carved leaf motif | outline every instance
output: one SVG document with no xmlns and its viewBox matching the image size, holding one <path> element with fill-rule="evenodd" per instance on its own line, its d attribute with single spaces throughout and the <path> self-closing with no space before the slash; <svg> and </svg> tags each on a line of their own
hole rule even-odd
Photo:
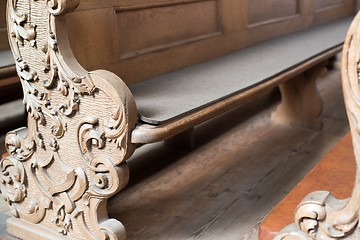
<svg viewBox="0 0 360 240">
<path fill-rule="evenodd" d="M 19 136 L 14 132 L 10 132 L 6 135 L 5 142 L 5 146 L 8 152 L 13 156 L 20 161 L 24 161 L 29 159 L 31 157 L 35 150 L 35 142 L 32 140 L 24 139 Z"/>
<path fill-rule="evenodd" d="M 105 130 L 105 134 L 106 138 L 110 141 L 114 141 L 121 152 L 122 150 L 122 155 L 126 155 L 127 134 L 126 136 L 127 124 L 124 108 L 119 106 L 113 116 L 109 117 L 105 125 L 106 126 Z"/>
<path fill-rule="evenodd" d="M 66 235 L 73 229 L 72 219 L 71 215 L 65 212 L 65 209 L 63 205 L 57 212 L 56 216 L 54 217 L 53 221 L 59 228 L 59 233 Z"/>
<path fill-rule="evenodd" d="M 19 57 L 16 61 L 17 72 L 18 72 L 21 79 L 26 81 L 33 82 L 37 81 L 38 79 L 37 73 L 35 71 L 31 71 L 27 63 L 20 58 Z"/>
<path fill-rule="evenodd" d="M 13 157 L 9 156 L 1 160 L 0 165 L 1 170 L 0 174 L 1 180 L 0 190 L 5 201 L 10 205 L 14 203 L 20 202 L 24 200 L 26 196 L 26 188 L 24 183 L 25 181 L 25 171 L 23 165 L 19 162 Z"/>
<path fill-rule="evenodd" d="M 94 86 L 89 76 L 79 77 L 68 68 L 65 64 L 61 63 L 62 59 L 59 55 L 57 44 L 56 36 L 51 30 L 52 24 L 49 25 L 50 32 L 47 44 L 43 50 L 46 56 L 44 61 L 45 65 L 44 71 L 48 76 L 43 83 L 45 88 L 52 89 L 55 85 L 62 95 L 68 98 L 68 101 L 60 106 L 57 110 L 68 116 L 72 114 L 77 111 L 80 103 L 80 95 L 89 94 L 89 95 L 93 94 Z M 54 19 L 51 15 L 49 19 Z M 56 0 L 51 5 L 55 4 Z"/>
<path fill-rule="evenodd" d="M 16 12 L 14 8 L 10 9 L 12 18 L 13 25 L 11 29 L 11 33 L 10 33 L 12 37 L 16 38 L 16 42 L 21 45 L 25 44 L 24 43 L 24 40 L 26 40 L 30 43 L 31 47 L 36 45 L 36 41 L 35 40 L 36 34 L 35 30 L 36 26 L 30 25 L 26 25 L 27 19 L 27 15 Z M 16 0 L 13 6 L 16 5 Z"/>
<path fill-rule="evenodd" d="M 84 160 L 90 169 L 91 170 L 90 174 L 93 184 L 90 185 L 86 195 L 91 196 L 110 196 L 118 191 L 120 185 L 119 181 L 118 173 L 112 161 L 108 156 L 104 155 L 99 156 L 95 157 L 92 153 L 92 146 L 100 149 L 105 147 L 105 136 L 104 132 L 96 130 L 96 126 L 98 123 L 98 119 L 95 117 L 88 117 L 83 120 L 80 124 L 78 130 L 79 147 L 84 155 Z"/>
<path fill-rule="evenodd" d="M 41 79 L 43 86 L 49 90 L 56 86 L 62 94 L 68 98 L 68 101 L 57 107 L 52 106 L 51 100 L 47 98 L 47 93 L 37 89 L 32 83 L 38 82 L 39 78 L 37 73 L 30 69 L 29 65 L 22 59 L 18 44 L 24 45 L 24 40 L 35 43 L 36 37 L 36 27 L 28 23 L 28 18 L 26 14 L 19 14 L 16 10 L 17 0 L 13 0 L 10 9 L 13 23 L 10 28 L 11 29 L 13 41 L 12 47 L 17 58 L 16 63 L 18 73 L 21 78 L 24 92 L 24 102 L 27 110 L 32 117 L 42 125 L 46 124 L 45 116 L 48 116 L 53 122 L 51 127 L 53 135 L 59 138 L 65 134 L 66 130 L 66 124 L 61 114 L 68 116 L 78 110 L 80 101 L 80 95 L 85 94 L 92 94 L 94 87 L 90 77 L 79 77 L 74 73 L 64 64 L 62 58 L 58 56 L 58 50 L 56 36 L 52 30 L 54 27 L 54 16 L 49 15 L 49 24 L 48 29 L 49 31 L 47 43 L 42 51 L 45 53 L 44 64 L 44 73 L 48 76 L 44 79 Z M 68 1 L 64 0 L 46 1 L 51 11 L 63 11 Z M 71 0 L 71 5 L 77 1 Z"/>
</svg>

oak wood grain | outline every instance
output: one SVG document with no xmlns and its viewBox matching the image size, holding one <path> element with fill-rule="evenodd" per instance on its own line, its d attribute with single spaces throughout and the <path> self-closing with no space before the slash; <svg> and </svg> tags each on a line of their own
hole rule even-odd
<svg viewBox="0 0 360 240">
<path fill-rule="evenodd" d="M 266 7 L 263 6 L 262 1 L 216 0 L 196 0 L 122 1 L 106 1 L 107 5 L 101 4 L 92 0 L 82 1 L 78 10 L 72 14 L 69 24 L 70 34 L 70 40 L 76 57 L 84 67 L 90 70 L 100 68 L 112 71 L 129 84 L 145 80 L 166 73 L 215 58 L 265 40 L 310 27 L 311 26 L 339 19 L 354 13 L 355 0 L 347 0 L 340 4 L 326 3 L 332 7 L 326 7 L 316 12 L 315 1 L 300 0 L 294 1 L 284 1 L 282 5 L 279 0 L 265 1 Z M 106 8 L 111 12 L 107 16 L 113 18 L 115 13 L 117 21 L 110 23 L 117 25 L 115 33 L 117 37 L 112 36 L 108 39 L 117 39 L 116 48 L 111 41 L 108 46 L 97 46 L 99 36 L 91 34 L 92 31 L 106 32 L 105 36 L 111 35 L 109 29 L 115 30 L 113 27 L 102 28 L 100 24 L 95 24 L 87 33 L 77 31 L 79 22 L 84 18 L 96 19 L 96 14 L 92 16 L 96 5 L 100 8 Z M 81 44 L 75 40 L 84 34 L 88 37 L 85 46 L 93 45 L 90 52 L 98 53 L 99 59 L 89 57 Z M 260 4 L 264 10 L 272 6 L 277 10 L 277 6 L 282 6 L 283 11 L 266 11 L 266 15 L 256 12 Z M 82 13 L 89 8 L 93 10 Z M 107 51 L 113 47 L 114 51 Z M 141 72 L 137 67 L 141 65 Z M 255 20 L 260 17 L 265 18 Z"/>
</svg>

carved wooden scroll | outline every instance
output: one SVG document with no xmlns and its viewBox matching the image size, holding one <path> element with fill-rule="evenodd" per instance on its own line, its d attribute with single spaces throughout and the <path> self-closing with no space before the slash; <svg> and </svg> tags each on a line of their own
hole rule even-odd
<svg viewBox="0 0 360 240">
<path fill-rule="evenodd" d="M 314 192 L 305 197 L 296 209 L 295 216 L 295 224 L 287 227 L 275 238 L 279 240 L 294 239 L 360 239 L 359 219 L 360 203 L 360 173 L 358 168 L 357 171 L 355 183 L 351 198 L 343 200 L 335 199 L 329 192 L 323 191 Z M 343 54 L 342 76 L 343 82 L 343 90 L 352 137 L 355 157 L 359 169 L 360 163 L 360 64 L 360 14 L 358 14 L 354 20 L 350 28 L 344 45 Z"/>
<path fill-rule="evenodd" d="M 134 148 L 130 143 L 130 134 L 135 125 L 137 117 L 136 107 L 132 96 L 125 84 L 114 74 L 101 70 L 87 73 L 77 62 L 73 56 L 67 38 L 65 13 L 71 11 L 77 7 L 79 0 L 8 0 L 7 16 L 9 39 L 24 93 L 24 102 L 28 115 L 28 128 L 10 132 L 6 136 L 6 148 L 10 156 L 0 160 L 1 182 L 0 187 L 3 197 L 11 209 L 12 216 L 8 221 L 8 232 L 23 239 L 125 239 L 125 231 L 123 225 L 118 221 L 107 217 L 107 199 L 126 186 L 128 179 L 128 170 L 125 161 L 132 153 Z"/>
</svg>

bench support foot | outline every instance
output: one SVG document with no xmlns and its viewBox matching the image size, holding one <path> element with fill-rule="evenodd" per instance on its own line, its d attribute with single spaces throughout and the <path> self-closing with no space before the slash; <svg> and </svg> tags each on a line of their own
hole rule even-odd
<svg viewBox="0 0 360 240">
<path fill-rule="evenodd" d="M 360 133 L 359 129 L 360 115 L 360 101 L 359 82 L 360 70 L 359 66 L 360 36 L 360 14 L 358 14 L 351 25 L 344 46 L 342 64 L 342 78 L 344 98 L 351 131 L 353 148 L 357 167 L 354 171 L 356 171 L 355 183 L 351 197 L 347 199 L 341 200 L 334 198 L 328 191 L 317 191 L 307 195 L 298 206 L 295 212 L 295 224 L 289 226 L 283 229 L 276 238 L 277 240 L 296 239 L 360 239 L 360 168 Z M 340 159 L 345 162 L 348 159 Z"/>
<path fill-rule="evenodd" d="M 286 82 L 280 85 L 280 89 L 282 98 L 281 102 L 274 113 L 272 115 L 272 120 L 277 123 L 305 127 L 315 129 L 319 129 L 323 126 L 320 117 L 322 110 L 322 101 L 319 95 L 316 85 L 316 79 L 323 77 L 326 73 L 325 64 L 321 64 Z"/>
</svg>

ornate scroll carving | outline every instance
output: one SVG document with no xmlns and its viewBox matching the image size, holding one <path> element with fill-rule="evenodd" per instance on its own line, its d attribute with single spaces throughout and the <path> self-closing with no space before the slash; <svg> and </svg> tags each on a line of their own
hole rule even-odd
<svg viewBox="0 0 360 240">
<path fill-rule="evenodd" d="M 360 176 L 358 168 L 354 188 L 351 198 L 343 200 L 339 200 L 335 198 L 328 192 L 322 191 L 311 193 L 303 200 L 297 208 L 295 214 L 295 224 L 287 227 L 283 229 L 276 239 L 360 239 L 359 225 L 360 197 Z M 343 64 L 342 68 L 343 90 L 349 120 L 357 166 L 360 166 L 360 88 L 359 86 L 360 72 L 360 15 L 359 13 L 354 20 L 349 30 L 345 43 L 343 51 Z"/>
<path fill-rule="evenodd" d="M 136 107 L 131 93 L 121 79 L 109 72 L 100 70 L 88 73 L 78 64 L 73 56 L 67 40 L 65 13 L 77 8 L 79 0 L 9 0 L 7 5 L 8 13 L 7 18 L 10 45 L 16 61 L 16 67 L 24 92 L 24 103 L 28 112 L 28 128 L 7 133 L 6 148 L 10 155 L 0 161 L 1 173 L 0 190 L 11 210 L 13 216 L 8 225 L 8 232 L 26 240 L 37 235 L 51 239 L 64 237 L 74 239 L 125 239 L 125 233 L 123 225 L 115 219 L 108 219 L 106 205 L 107 199 L 122 189 L 128 182 L 128 169 L 125 161 L 133 152 L 134 148 L 130 142 L 130 134 L 136 123 L 137 115 Z"/>
<path fill-rule="evenodd" d="M 50 13 L 55 16 L 58 15 L 65 13 L 74 9 L 77 7 L 80 1 L 81 0 L 46 0 L 49 13 Z"/>
</svg>

